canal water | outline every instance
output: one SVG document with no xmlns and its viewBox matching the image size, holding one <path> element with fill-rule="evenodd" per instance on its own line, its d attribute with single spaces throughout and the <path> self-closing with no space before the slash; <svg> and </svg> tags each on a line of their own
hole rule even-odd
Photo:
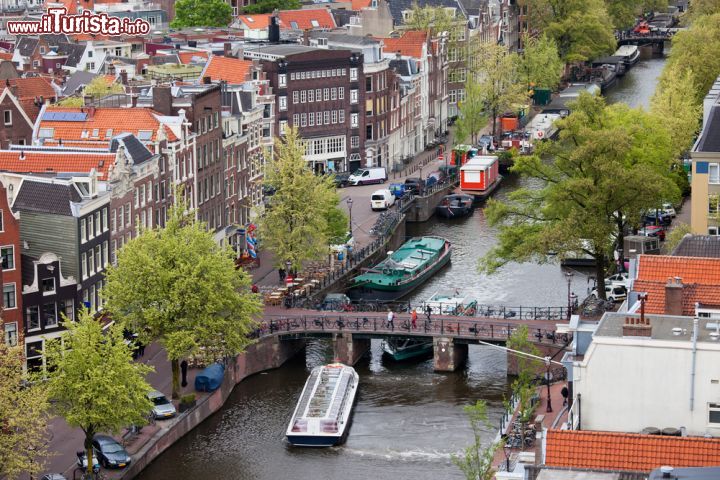
<svg viewBox="0 0 720 480">
<path fill-rule="evenodd" d="M 432 360 L 407 364 L 396 364 L 383 359 L 379 342 L 373 341 L 370 356 L 356 366 L 361 379 L 358 401 L 350 434 L 345 446 L 326 449 L 302 449 L 289 447 L 284 439 L 284 433 L 310 369 L 333 359 L 329 343 L 319 340 L 309 342 L 306 353 L 276 370 L 251 377 L 236 387 L 224 408 L 175 444 L 141 474 L 139 479 L 278 480 L 329 480 L 333 479 L 354 480 L 442 479 L 463 478 L 450 458 L 471 443 L 472 435 L 462 407 L 479 399 L 486 400 L 493 427 L 482 433 L 486 443 L 494 437 L 502 410 L 503 399 L 509 394 L 505 353 L 489 347 L 471 346 L 467 367 L 452 374 L 437 374 L 432 372 Z M 409 226 L 408 235 L 443 235 L 454 244 L 452 263 L 413 295 L 411 300 L 422 301 L 438 290 L 459 290 L 485 304 L 513 306 L 564 306 L 567 302 L 566 274 L 558 265 L 510 264 L 491 277 L 477 273 L 477 260 L 495 244 L 497 231 L 487 225 L 483 210 L 479 207 L 471 217 L 457 221 L 432 220 L 426 223 Z M 633 106 L 647 106 L 664 63 L 663 57 L 640 61 L 608 95 L 609 102 L 625 102 Z M 588 275 L 581 271 L 573 271 L 572 289 L 581 299 L 586 295 L 589 284 Z M 516 177 L 508 176 L 495 196 L 501 199 L 524 182 Z"/>
</svg>

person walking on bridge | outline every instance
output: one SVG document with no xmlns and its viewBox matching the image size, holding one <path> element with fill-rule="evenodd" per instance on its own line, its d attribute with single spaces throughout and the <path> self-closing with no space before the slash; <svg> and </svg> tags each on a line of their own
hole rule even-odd
<svg viewBox="0 0 720 480">
<path fill-rule="evenodd" d="M 394 330 L 394 313 L 390 307 L 388 307 L 387 322 L 388 328 L 390 328 L 393 332 Z"/>
<path fill-rule="evenodd" d="M 425 312 L 427 319 L 427 323 L 429 324 L 431 323 L 431 319 L 432 309 L 430 305 L 427 305 L 425 311 Z"/>
<path fill-rule="evenodd" d="M 417 329 L 417 323 L 418 315 L 416 309 L 413 309 L 411 315 L 411 321 L 412 329 Z"/>
</svg>

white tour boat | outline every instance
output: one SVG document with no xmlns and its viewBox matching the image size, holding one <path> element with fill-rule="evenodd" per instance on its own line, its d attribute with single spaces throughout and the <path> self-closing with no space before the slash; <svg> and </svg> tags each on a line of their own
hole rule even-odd
<svg viewBox="0 0 720 480">
<path fill-rule="evenodd" d="M 286 435 L 290 444 L 297 446 L 326 447 L 342 443 L 347 438 L 351 416 L 359 382 L 359 376 L 353 368 L 339 363 L 327 364 L 329 365 L 314 367 L 306 383 L 288 427 Z"/>
</svg>

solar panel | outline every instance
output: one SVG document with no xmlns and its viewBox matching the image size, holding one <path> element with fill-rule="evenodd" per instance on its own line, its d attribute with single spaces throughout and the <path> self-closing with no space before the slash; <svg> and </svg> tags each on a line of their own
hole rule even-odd
<svg viewBox="0 0 720 480">
<path fill-rule="evenodd" d="M 61 121 L 82 122 L 86 120 L 87 114 L 83 112 L 44 112 L 42 119 L 44 121 Z"/>
</svg>

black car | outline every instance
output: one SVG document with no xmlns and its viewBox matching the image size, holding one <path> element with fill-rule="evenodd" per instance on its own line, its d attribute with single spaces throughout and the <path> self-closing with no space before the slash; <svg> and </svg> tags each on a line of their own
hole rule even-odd
<svg viewBox="0 0 720 480">
<path fill-rule="evenodd" d="M 337 188 L 342 188 L 347 186 L 348 184 L 349 177 L 351 174 L 351 172 L 334 172 L 333 175 L 333 179 Z"/>
<path fill-rule="evenodd" d="M 646 225 L 654 225 L 669 226 L 672 222 L 672 216 L 659 212 L 652 211 L 645 214 L 643 220 Z"/>
<path fill-rule="evenodd" d="M 131 461 L 131 459 L 127 451 L 112 437 L 98 434 L 94 436 L 92 444 L 95 451 L 102 466 L 106 468 L 123 468 L 129 465 Z"/>
<path fill-rule="evenodd" d="M 418 195 L 422 194 L 425 186 L 425 182 L 422 178 L 415 177 L 405 179 L 405 190 L 410 192 L 414 195 Z"/>
</svg>

